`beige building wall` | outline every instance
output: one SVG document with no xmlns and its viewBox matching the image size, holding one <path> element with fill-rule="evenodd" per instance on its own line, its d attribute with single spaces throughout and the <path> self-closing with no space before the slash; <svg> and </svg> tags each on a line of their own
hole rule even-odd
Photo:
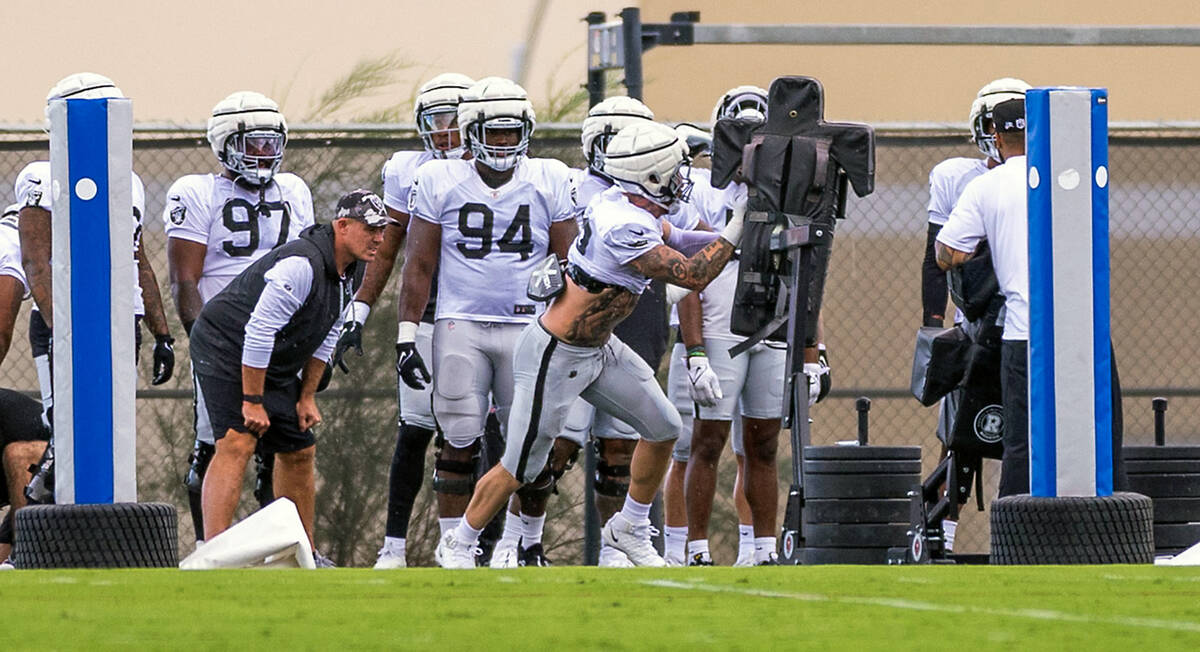
<svg viewBox="0 0 1200 652">
<path fill-rule="evenodd" d="M 778 75 L 800 74 L 818 77 L 826 88 L 826 113 L 829 118 L 877 122 L 928 121 L 965 123 L 971 100 L 980 86 L 997 77 L 1016 75 L 1035 85 L 1084 85 L 1110 88 L 1110 119 L 1117 121 L 1200 121 L 1200 48 L 915 46 L 805 46 L 701 45 L 686 47 L 660 47 L 648 53 L 644 61 L 647 103 L 664 119 L 707 119 L 717 98 L 729 87 L 749 83 L 765 86 Z M 673 11 L 697 9 L 703 23 L 804 24 L 1067 25 L 1200 25 L 1200 4 L 1193 0 L 1152 0 L 1148 2 L 1110 2 L 1091 0 L 925 0 L 907 3 L 894 0 L 782 1 L 731 2 L 726 0 L 644 0 L 641 4 L 644 22 L 665 22 Z"/>
<path fill-rule="evenodd" d="M 527 42 L 534 8 L 546 7 L 531 54 L 526 86 L 537 105 L 544 105 L 551 90 L 577 86 L 585 80 L 585 27 L 581 19 L 591 10 L 612 12 L 629 3 L 616 0 L 455 0 L 451 2 L 399 0 L 57 0 L 0 0 L 0 81 L 0 123 L 41 123 L 46 91 L 64 75 L 85 70 L 110 75 L 134 102 L 136 120 L 201 123 L 217 100 L 236 90 L 258 90 L 278 99 L 293 122 L 305 118 L 340 120 L 377 111 L 410 99 L 420 81 L 447 70 L 479 77 L 490 75 L 512 76 L 515 50 Z M 318 96 L 362 60 L 384 56 L 392 52 L 410 64 L 398 73 L 398 83 L 334 115 L 306 116 Z"/>
</svg>

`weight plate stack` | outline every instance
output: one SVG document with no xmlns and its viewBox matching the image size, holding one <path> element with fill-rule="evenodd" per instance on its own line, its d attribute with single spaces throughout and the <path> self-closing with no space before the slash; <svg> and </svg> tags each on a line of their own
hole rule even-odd
<svg viewBox="0 0 1200 652">
<path fill-rule="evenodd" d="M 888 548 L 907 546 L 912 502 L 907 493 L 920 487 L 921 479 L 921 447 L 841 446 L 806 447 L 804 461 L 805 499 L 802 530 L 806 546 L 801 555 L 804 564 L 886 564 Z"/>
<path fill-rule="evenodd" d="M 1152 498 L 1155 555 L 1172 555 L 1177 554 L 1200 541 L 1200 446 L 1128 446 L 1123 449 L 1126 470 L 1129 480 L 1129 490 Z"/>
</svg>

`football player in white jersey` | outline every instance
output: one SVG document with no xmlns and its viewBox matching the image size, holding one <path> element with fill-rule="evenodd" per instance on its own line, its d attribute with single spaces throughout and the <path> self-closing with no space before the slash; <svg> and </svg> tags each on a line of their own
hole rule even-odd
<svg viewBox="0 0 1200 652">
<path fill-rule="evenodd" d="M 967 185 L 976 178 L 1001 164 L 994 127 L 989 116 L 996 105 L 1006 100 L 1023 98 L 1030 85 L 1023 80 L 1012 78 L 998 78 L 981 87 L 972 103 L 968 120 L 972 140 L 985 158 L 967 157 L 952 157 L 937 164 L 931 171 L 929 177 L 930 198 L 928 206 L 928 224 L 926 249 L 922 267 L 923 326 L 943 327 L 948 289 L 947 273 L 937 265 L 935 249 L 936 238 L 945 224 Z M 957 398 L 957 393 L 939 402 L 938 435 L 947 442 Z M 958 522 L 947 519 L 942 523 L 946 548 L 952 551 Z M 955 324 L 963 321 L 961 312 L 956 309 Z M 977 334 L 975 328 L 968 330 L 972 336 Z"/>
<path fill-rule="evenodd" d="M 19 173 L 15 185 L 16 203 L 20 205 L 18 223 L 23 267 L 36 310 L 30 313 L 30 338 L 38 372 L 47 424 L 52 424 L 51 412 L 53 404 L 50 353 L 53 323 L 51 258 L 52 246 L 52 183 L 50 161 L 31 162 Z M 132 254 L 136 262 L 130 288 L 134 292 L 135 334 L 140 342 L 140 323 L 143 318 L 156 341 L 153 354 L 154 370 L 152 384 L 163 384 L 173 375 L 174 363 L 173 339 L 169 333 L 156 276 L 148 258 L 142 252 L 142 220 L 145 210 L 144 186 L 139 176 L 133 172 L 131 193 L 134 224 Z M 123 98 L 122 92 L 110 79 L 99 74 L 83 72 L 70 75 L 62 79 L 49 92 L 45 100 Z M 51 502 L 53 498 L 53 447 L 49 446 L 44 460 L 28 491 L 32 502 Z"/>
<path fill-rule="evenodd" d="M 410 221 L 408 198 L 417 169 L 425 162 L 436 159 L 469 159 L 470 154 L 463 145 L 458 127 L 457 109 L 460 95 L 474 84 L 474 80 L 459 73 L 442 73 L 424 83 L 419 89 L 414 105 L 414 119 L 424 147 L 422 151 L 396 151 L 385 163 L 382 170 L 385 209 L 392 220 L 374 261 L 368 264 L 362 285 L 357 292 L 335 352 L 334 363 L 347 370 L 343 355 L 352 349 L 362 356 L 362 326 L 391 276 L 397 255 L 404 245 Z M 398 378 L 399 430 L 389 473 L 389 490 L 384 542 L 375 565 L 376 570 L 406 567 L 406 537 L 414 501 L 424 481 L 425 454 L 437 428 L 432 409 L 432 385 L 416 390 Z M 421 356 L 432 360 L 432 342 L 436 304 L 436 277 L 428 301 L 418 325 L 416 347 Z"/>
<path fill-rule="evenodd" d="M 490 405 L 494 400 L 501 423 L 506 423 L 513 396 L 512 350 L 523 327 L 536 317 L 537 305 L 526 296 L 526 282 L 534 268 L 551 252 L 564 256 L 576 232 L 568 168 L 557 160 L 526 157 L 535 123 L 534 111 L 523 88 L 509 80 L 490 76 L 475 83 L 461 95 L 457 113 L 461 137 L 474 159 L 435 159 L 420 166 L 413 180 L 407 209 L 411 217 L 402 278 L 397 368 L 405 384 L 418 389 L 431 381 L 430 373 L 416 345 L 418 322 L 427 304 L 433 272 L 437 268 L 439 289 L 432 349 L 433 410 L 444 439 L 435 465 L 434 486 L 438 500 L 439 522 L 444 532 L 458 524 L 472 492 L 475 458 Z M 522 544 L 536 565 L 544 562 L 540 540 L 546 500 L 553 486 L 548 472 L 521 494 Z M 516 565 L 516 550 L 504 551 L 498 546 L 492 557 L 494 566 Z"/>
<path fill-rule="evenodd" d="M 679 415 L 659 388 L 652 369 L 626 345 L 612 335 L 613 327 L 628 315 L 651 279 L 657 278 L 692 290 L 701 289 L 723 269 L 740 237 L 746 201 L 741 197 L 722 234 L 676 229 L 660 218 L 687 197 L 690 187 L 685 146 L 672 128 L 644 120 L 622 128 L 606 148 L 604 170 L 617 184 L 589 203 L 580 234 L 570 248 L 564 286 L 539 318 L 525 327 L 513 353 L 516 386 L 503 459 L 481 479 L 460 526 L 443 535 L 434 554 L 445 568 L 474 568 L 473 550 L 481 528 L 521 485 L 536 481 L 545 466 L 554 438 L 560 433 L 569 410 L 579 396 L 635 427 L 641 437 L 631 461 L 631 481 L 622 509 L 606 523 L 601 533 L 605 543 L 624 552 L 636 566 L 665 566 L 650 540 L 649 505 L 661 484 L 680 425 Z"/>
<path fill-rule="evenodd" d="M 220 174 L 190 174 L 177 179 L 169 188 L 162 216 L 168 238 L 167 253 L 170 282 L 178 315 L 188 335 L 204 304 L 235 278 L 239 273 L 270 250 L 298 237 L 301 231 L 315 223 L 311 192 L 303 180 L 291 173 L 279 172 L 287 137 L 287 122 L 274 101 L 257 92 L 239 91 L 221 100 L 213 109 L 207 127 L 207 140 L 223 169 Z M 214 452 L 213 435 L 207 412 L 197 392 L 194 400 L 196 439 L 186 480 L 197 541 L 202 540 L 204 531 L 200 495 L 204 475 Z M 273 459 L 260 459 L 256 495 L 268 502 L 274 498 L 270 480 Z"/>
<path fill-rule="evenodd" d="M 1000 78 L 986 84 L 978 92 L 971 106 L 968 120 L 972 140 L 985 158 L 965 157 L 952 157 L 937 164 L 931 171 L 929 177 L 930 199 L 927 209 L 928 217 L 927 240 L 922 267 L 922 289 L 923 325 L 941 327 L 944 323 L 948 289 L 946 273 L 937 266 L 934 245 L 937 235 L 946 222 L 959 197 L 968 183 L 988 170 L 1000 164 L 994 135 L 987 115 L 988 111 L 1001 101 L 1021 97 L 1030 86 L 1022 80 L 1013 78 Z"/>
<path fill-rule="evenodd" d="M 29 295 L 27 282 L 21 261 L 21 253 L 18 229 L 18 216 L 19 204 L 13 204 L 5 208 L 0 219 L 0 368 L 3 364 L 11 344 L 13 332 L 22 301 Z"/>
</svg>

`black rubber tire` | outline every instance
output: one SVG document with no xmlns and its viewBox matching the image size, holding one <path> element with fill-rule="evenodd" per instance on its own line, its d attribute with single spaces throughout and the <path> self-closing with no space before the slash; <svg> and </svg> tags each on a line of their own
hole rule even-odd
<svg viewBox="0 0 1200 652">
<path fill-rule="evenodd" d="M 911 515 L 911 499 L 868 499 L 852 500 L 820 499 L 806 500 L 802 515 L 805 523 L 842 523 L 851 524 L 874 523 L 907 523 Z"/>
<path fill-rule="evenodd" d="M 921 447 L 911 446 L 838 446 L 809 446 L 804 449 L 804 460 L 921 460 Z"/>
<path fill-rule="evenodd" d="M 805 474 L 805 499 L 846 499 L 869 498 L 906 498 L 909 491 L 919 490 L 921 479 L 919 474 L 885 474 L 860 476 L 839 474 Z"/>
<path fill-rule="evenodd" d="M 1153 474 L 1145 475 L 1133 474 L 1129 476 L 1129 489 L 1134 492 L 1140 493 L 1156 499 L 1165 498 L 1200 497 L 1200 474 Z"/>
<path fill-rule="evenodd" d="M 14 563 L 19 568 L 173 568 L 178 566 L 178 519 L 175 506 L 164 503 L 117 503 L 86 505 L 35 505 L 25 507 L 16 514 L 16 534 L 14 546 Z"/>
<path fill-rule="evenodd" d="M 1200 522 L 1200 498 L 1154 498 L 1154 521 L 1156 525 L 1165 524 Z"/>
<path fill-rule="evenodd" d="M 1134 475 L 1179 473 L 1188 474 L 1200 474 L 1200 459 L 1181 459 L 1177 460 L 1147 460 L 1127 461 L 1125 465 L 1127 474 Z"/>
<path fill-rule="evenodd" d="M 1168 460 L 1191 459 L 1200 459 L 1200 446 L 1125 446 L 1123 450 L 1123 458 L 1126 462 L 1144 460 Z"/>
<path fill-rule="evenodd" d="M 1185 523 L 1181 524 L 1154 524 L 1154 542 L 1156 550 L 1181 550 L 1186 549 L 1200 542 L 1200 523 Z"/>
<path fill-rule="evenodd" d="M 1027 494 L 1003 497 L 993 502 L 991 508 L 991 563 L 1001 565 L 1046 564 L 1106 564 L 1113 563 L 1146 564 L 1154 562 L 1154 547 L 1151 499 L 1140 494 L 1119 492 L 1107 497 L 1033 497 Z"/>
<path fill-rule="evenodd" d="M 921 460 L 806 460 L 803 467 L 805 473 L 826 474 L 902 474 L 921 473 Z"/>
<path fill-rule="evenodd" d="M 801 552 L 802 565 L 850 564 L 859 565 L 874 564 L 883 565 L 887 563 L 888 548 L 834 548 L 806 547 Z"/>
<path fill-rule="evenodd" d="M 821 524 L 803 525 L 802 532 L 807 546 L 838 548 L 844 547 L 861 548 L 876 548 L 903 547 L 908 545 L 909 541 L 907 532 L 912 529 L 910 524 Z"/>
</svg>

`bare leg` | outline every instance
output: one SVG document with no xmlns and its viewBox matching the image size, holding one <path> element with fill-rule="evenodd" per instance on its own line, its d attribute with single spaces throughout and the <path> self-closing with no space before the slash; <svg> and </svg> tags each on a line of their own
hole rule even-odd
<svg viewBox="0 0 1200 652">
<path fill-rule="evenodd" d="M 777 419 L 758 419 L 743 417 L 743 441 L 746 455 L 745 484 L 745 495 L 753 516 L 755 537 L 776 536 L 776 524 L 778 504 L 778 484 L 776 459 L 781 422 Z"/>
<path fill-rule="evenodd" d="M 478 440 L 464 448 L 457 448 L 447 442 L 443 443 L 439 458 L 435 463 L 437 478 L 455 483 L 469 483 L 474 471 L 474 457 L 480 444 Z M 470 490 L 461 491 L 457 489 L 447 490 L 439 489 L 437 493 L 438 517 L 443 518 L 457 518 L 462 516 L 471 498 Z M 457 468 L 446 468 L 453 465 Z"/>
<path fill-rule="evenodd" d="M 737 472 L 734 489 L 734 499 L 736 512 L 739 524 L 753 523 L 751 509 L 745 493 L 745 473 L 746 459 L 744 455 L 736 455 L 737 467 Z"/>
<path fill-rule="evenodd" d="M 33 476 L 28 470 L 30 466 L 39 463 L 47 445 L 45 441 L 22 441 L 11 443 L 3 449 L 3 463 L 4 475 L 7 480 L 11 514 L 15 518 L 15 512 L 25 506 L 26 502 L 23 490 Z M 11 544 L 0 544 L 0 561 L 8 559 L 11 554 Z"/>
<path fill-rule="evenodd" d="M 715 492 L 718 462 L 729 434 L 731 422 L 696 419 L 690 458 L 687 467 L 685 487 L 688 522 L 688 540 L 692 541 L 708 539 L 708 528 Z"/>
<path fill-rule="evenodd" d="M 275 489 L 280 497 L 286 497 L 295 504 L 311 546 L 315 545 L 313 539 L 313 526 L 315 515 L 315 484 L 314 473 L 315 445 L 297 451 L 277 454 L 274 475 Z"/>
<path fill-rule="evenodd" d="M 464 519 L 472 528 L 482 529 L 510 498 L 521 484 L 502 465 L 496 464 L 478 482 L 464 514 Z"/>
<path fill-rule="evenodd" d="M 672 459 L 665 484 L 664 496 L 665 526 L 670 527 L 688 527 L 684 487 L 687 463 Z"/>
<path fill-rule="evenodd" d="M 600 523 L 605 523 L 622 508 L 628 488 L 618 493 L 617 487 L 624 484 L 628 478 L 624 476 L 607 476 L 598 470 L 602 478 L 606 480 L 612 491 L 596 491 L 595 500 Z M 601 439 L 601 451 L 598 461 L 610 467 L 619 467 L 631 465 L 633 455 L 639 440 Z"/>
<path fill-rule="evenodd" d="M 251 434 L 238 432 L 230 429 L 225 436 L 216 442 L 216 451 L 205 476 L 202 491 L 202 498 L 205 532 L 204 539 L 208 541 L 230 527 L 240 496 L 245 468 L 255 449 L 258 440 Z"/>
<path fill-rule="evenodd" d="M 675 440 L 671 439 L 658 442 L 653 442 L 643 439 L 637 442 L 631 461 L 631 481 L 628 495 L 639 503 L 650 504 L 661 486 L 669 463 Z"/>
</svg>

